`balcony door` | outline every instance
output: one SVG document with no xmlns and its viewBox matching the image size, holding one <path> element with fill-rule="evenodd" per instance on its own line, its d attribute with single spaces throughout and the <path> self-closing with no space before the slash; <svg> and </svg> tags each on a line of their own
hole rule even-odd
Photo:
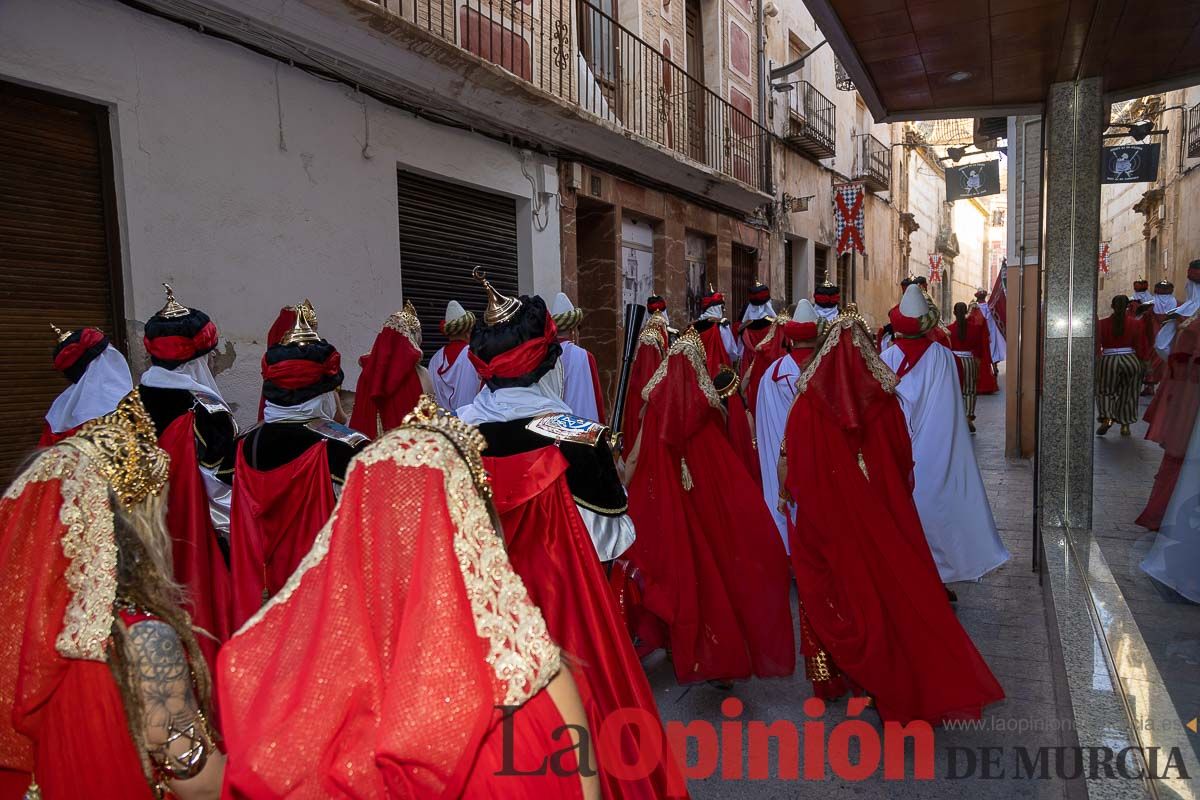
<svg viewBox="0 0 1200 800">
<path fill-rule="evenodd" d="M 704 82 L 704 63 L 703 20 L 701 12 L 701 0 L 685 0 L 685 11 L 686 70 L 688 78 L 686 87 L 689 153 L 690 157 L 699 162 L 706 163 L 706 98 L 703 90 Z"/>
<path fill-rule="evenodd" d="M 609 108 L 619 110 L 618 93 L 620 66 L 619 55 L 619 34 L 617 24 L 617 0 L 585 0 L 577 3 L 579 19 L 580 43 L 581 52 L 597 88 Z M 595 98 L 589 98 L 590 102 L 599 107 Z"/>
</svg>

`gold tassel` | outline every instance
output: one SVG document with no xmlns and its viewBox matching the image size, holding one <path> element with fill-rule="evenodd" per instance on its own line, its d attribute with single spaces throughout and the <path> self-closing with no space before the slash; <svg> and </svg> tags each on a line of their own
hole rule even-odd
<svg viewBox="0 0 1200 800">
<path fill-rule="evenodd" d="M 691 475 L 685 460 L 681 458 L 681 484 L 685 491 L 691 491 L 694 485 Z"/>
<path fill-rule="evenodd" d="M 864 476 L 869 480 L 869 475 L 868 470 L 866 465 L 861 451 L 859 451 L 857 455 L 857 459 L 858 465 Z"/>
</svg>

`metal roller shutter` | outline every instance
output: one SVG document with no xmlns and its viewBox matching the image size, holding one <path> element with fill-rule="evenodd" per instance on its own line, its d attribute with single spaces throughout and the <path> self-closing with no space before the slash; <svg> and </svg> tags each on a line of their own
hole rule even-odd
<svg viewBox="0 0 1200 800">
<path fill-rule="evenodd" d="M 457 300 L 481 320 L 486 297 L 480 284 L 471 277 L 471 271 L 477 265 L 484 269 L 496 290 L 514 297 L 518 292 L 518 249 L 515 199 L 407 172 L 398 173 L 399 223 L 402 285 L 405 298 L 413 303 L 422 322 L 424 355 L 426 359 L 447 342 L 439 327 L 449 300 Z"/>
<path fill-rule="evenodd" d="M 0 481 L 6 484 L 37 442 L 46 409 L 67 383 L 51 364 L 55 342 L 50 323 L 65 329 L 88 325 L 101 328 L 119 347 L 124 343 L 119 283 L 119 262 L 115 229 L 107 111 L 101 107 L 0 82 L 0 369 L 5 389 L 0 395 Z"/>
</svg>

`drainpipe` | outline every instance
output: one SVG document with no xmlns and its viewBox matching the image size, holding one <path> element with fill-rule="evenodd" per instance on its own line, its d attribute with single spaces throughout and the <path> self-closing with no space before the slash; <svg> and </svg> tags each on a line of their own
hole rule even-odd
<svg viewBox="0 0 1200 800">
<path fill-rule="evenodd" d="M 765 131 L 767 127 L 767 118 L 766 107 L 769 94 L 765 40 L 766 35 L 765 20 L 763 10 L 764 0 L 756 0 L 756 12 L 758 96 L 757 122 Z M 762 167 L 763 173 L 763 187 L 768 194 L 774 195 L 773 178 L 772 151 L 773 136 L 764 135 Z"/>
</svg>

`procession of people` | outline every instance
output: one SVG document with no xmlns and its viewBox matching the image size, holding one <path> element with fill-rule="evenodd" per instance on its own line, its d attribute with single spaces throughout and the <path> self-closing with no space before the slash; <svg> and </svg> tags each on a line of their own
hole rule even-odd
<svg viewBox="0 0 1200 800">
<path fill-rule="evenodd" d="M 674 757 L 637 774 L 613 766 L 640 762 L 643 746 L 666 735 L 641 659 L 662 650 L 678 683 L 736 693 L 737 681 L 790 677 L 800 665 L 817 698 L 868 697 L 882 721 L 941 723 L 976 718 L 1005 692 L 955 616 L 953 583 L 983 579 L 1007 561 L 973 449 L 977 396 L 993 390 L 1006 345 L 986 292 L 955 306 L 947 327 L 923 280 L 906 278 L 885 326 L 875 330 L 828 281 L 790 308 L 757 282 L 731 323 L 723 294 L 710 285 L 694 321 L 673 329 L 664 297 L 645 297 L 644 322 L 628 336 L 615 398 L 578 334 L 586 313 L 566 295 L 505 297 L 478 269 L 479 294 L 450 302 L 438 327 L 449 341 L 423 365 L 421 322 L 410 302 L 385 320 L 350 396 L 339 350 L 319 332 L 315 305 L 306 299 L 280 310 L 262 353 L 259 421 L 241 431 L 208 360 L 220 341 L 216 322 L 165 284 L 166 304 L 144 324 L 149 367 L 135 385 L 127 361 L 98 329 L 55 330 L 47 354 L 71 384 L 47 411 L 40 447 L 0 502 L 0 565 L 7 583 L 0 689 L 7 711 L 0 729 L 0 789 L 6 797 L 253 798 L 296 796 L 663 798 L 688 796 Z M 1135 423 L 1145 376 L 1160 362 L 1148 437 L 1164 446 L 1163 462 L 1141 523 L 1159 532 L 1144 569 L 1196 600 L 1196 543 L 1176 529 L 1195 508 L 1197 315 L 1200 261 L 1189 270 L 1188 299 L 1161 318 L 1147 316 L 1159 298 L 1117 296 L 1097 328 L 1099 434 Z M 635 713 L 643 723 L 598 735 L 617 716 Z M 84 778 L 72 767 L 84 760 L 104 765 Z"/>
</svg>

